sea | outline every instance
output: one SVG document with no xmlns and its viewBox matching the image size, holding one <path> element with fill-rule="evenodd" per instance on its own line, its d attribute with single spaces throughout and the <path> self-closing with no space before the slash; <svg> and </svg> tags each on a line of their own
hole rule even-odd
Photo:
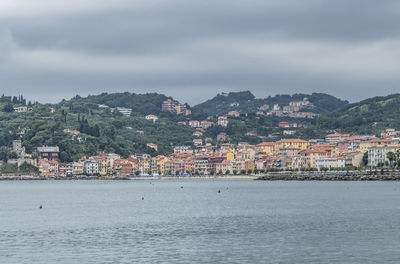
<svg viewBox="0 0 400 264">
<path fill-rule="evenodd" d="M 75 181 L 0 181 L 0 263 L 9 264 L 34 263 L 80 263 L 272 263 L 400 263 L 400 182 L 311 182 L 255 181 L 247 179 L 192 179 L 185 180 Z"/>
</svg>

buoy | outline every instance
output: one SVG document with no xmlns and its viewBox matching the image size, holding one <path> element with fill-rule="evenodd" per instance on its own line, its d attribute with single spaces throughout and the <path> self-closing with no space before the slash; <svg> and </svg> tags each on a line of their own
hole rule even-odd
<svg viewBox="0 0 400 264">
<path fill-rule="evenodd" d="M 142 200 L 144 200 L 144 197 L 142 197 Z"/>
<path fill-rule="evenodd" d="M 41 204 L 39 207 L 39 209 L 42 209 L 43 208 Z"/>
<path fill-rule="evenodd" d="M 222 192 L 220 191 L 222 190 L 218 189 L 218 193 Z"/>
</svg>

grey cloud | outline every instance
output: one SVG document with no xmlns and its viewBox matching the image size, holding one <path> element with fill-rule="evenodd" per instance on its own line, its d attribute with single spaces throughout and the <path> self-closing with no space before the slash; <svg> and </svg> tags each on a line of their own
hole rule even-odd
<svg viewBox="0 0 400 264">
<path fill-rule="evenodd" d="M 92 6 L 75 1 L 65 11 L 57 6 L 46 9 L 12 13 L 0 19 L 1 49 L 7 51 L 0 55 L 0 78 L 5 92 L 18 91 L 37 100 L 54 101 L 80 93 L 85 94 L 109 91 L 161 92 L 191 103 L 197 103 L 222 91 L 250 90 L 260 97 L 281 93 L 310 92 L 322 91 L 355 101 L 369 96 L 397 91 L 400 50 L 397 45 L 400 41 L 399 22 L 399 5 L 398 1 L 346 0 L 328 1 L 306 0 L 267 1 L 263 0 L 235 1 L 199 1 L 167 0 L 163 1 L 120 1 L 90 10 Z"/>
</svg>

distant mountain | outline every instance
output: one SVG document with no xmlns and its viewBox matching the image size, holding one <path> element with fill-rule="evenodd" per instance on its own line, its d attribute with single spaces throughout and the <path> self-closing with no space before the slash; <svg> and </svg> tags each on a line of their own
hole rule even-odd
<svg viewBox="0 0 400 264">
<path fill-rule="evenodd" d="M 289 105 L 290 101 L 300 101 L 306 98 L 314 105 L 314 109 L 312 111 L 316 113 L 327 113 L 339 109 L 348 105 L 348 101 L 343 100 L 327 94 L 321 93 L 304 94 L 282 95 L 270 96 L 263 99 L 256 98 L 250 91 L 243 91 L 241 92 L 235 92 L 219 94 L 213 98 L 195 106 L 194 109 L 201 110 L 211 115 L 220 114 L 225 114 L 230 111 L 235 110 L 244 113 L 256 112 L 260 106 L 267 104 L 271 107 L 275 104 L 279 104 L 281 106 Z"/>
<path fill-rule="evenodd" d="M 318 128 L 323 129 L 336 129 L 349 132 L 368 133 L 378 133 L 384 128 L 390 127 L 393 128 L 400 129 L 400 94 L 393 94 L 385 97 L 375 97 L 361 101 L 361 102 L 351 104 L 339 110 L 323 115 L 317 120 Z"/>
</svg>

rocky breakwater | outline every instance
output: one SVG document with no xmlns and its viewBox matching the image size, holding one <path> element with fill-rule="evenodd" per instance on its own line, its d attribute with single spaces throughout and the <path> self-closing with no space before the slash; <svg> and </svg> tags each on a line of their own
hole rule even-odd
<svg viewBox="0 0 400 264">
<path fill-rule="evenodd" d="M 350 172 L 284 172 L 268 173 L 255 179 L 257 180 L 278 181 L 276 180 L 285 181 L 400 181 L 400 171 L 352 171 Z"/>
</svg>

